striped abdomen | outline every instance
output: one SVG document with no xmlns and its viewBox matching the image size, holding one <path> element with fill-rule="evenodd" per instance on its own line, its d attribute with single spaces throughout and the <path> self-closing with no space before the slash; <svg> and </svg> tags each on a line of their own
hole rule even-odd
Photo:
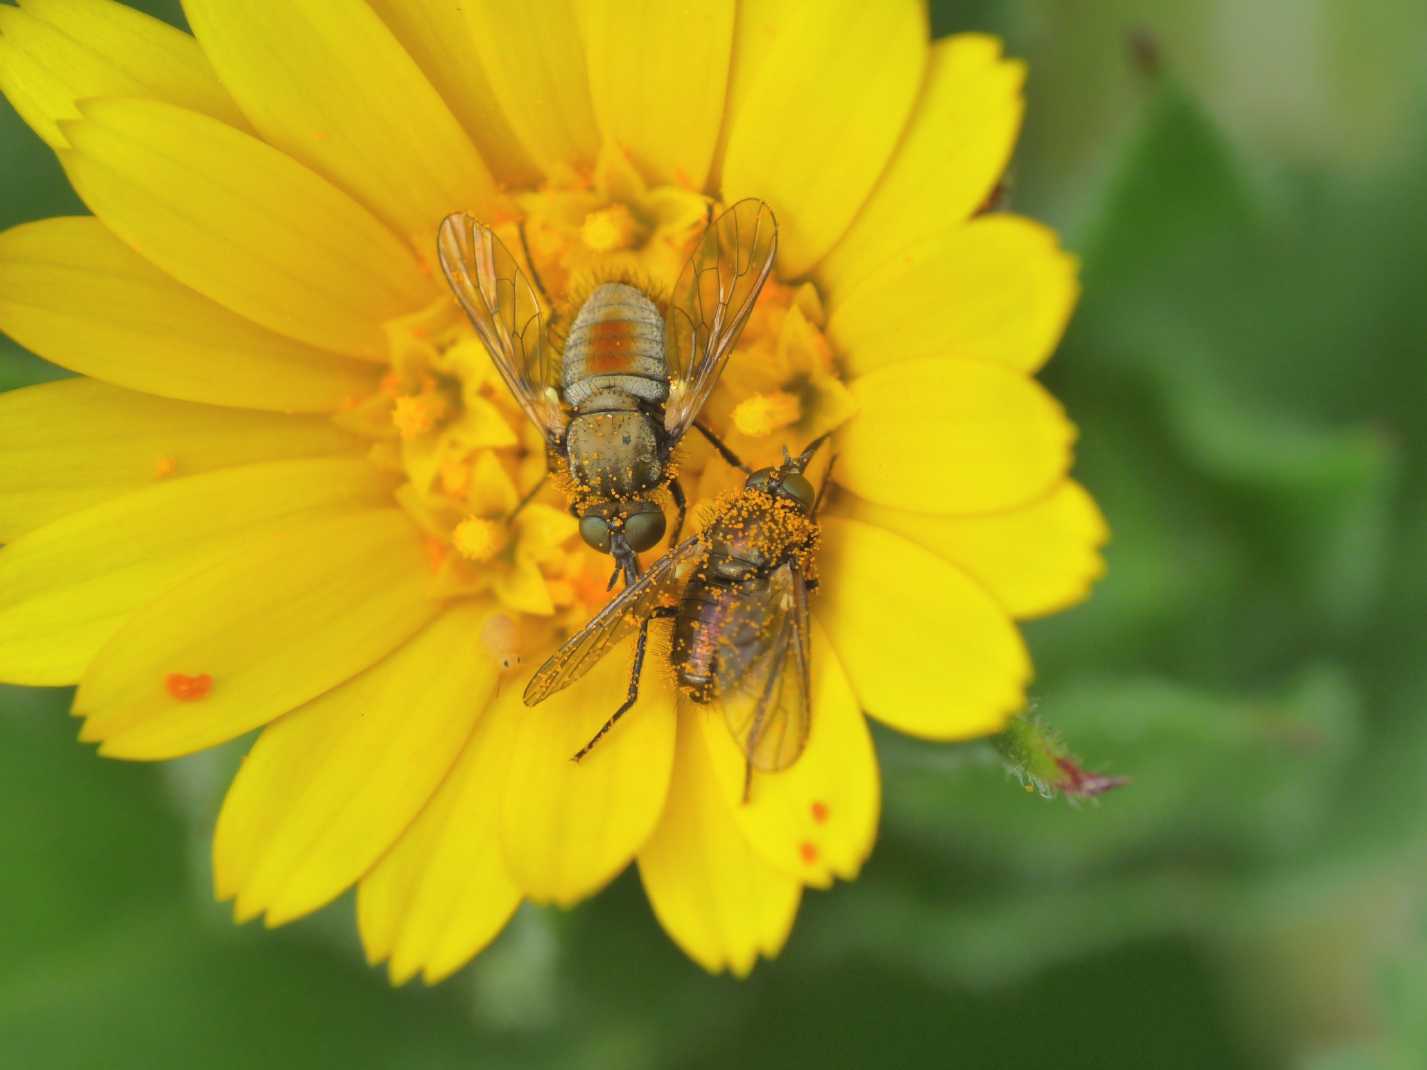
<svg viewBox="0 0 1427 1070">
<path fill-rule="evenodd" d="M 623 283 L 604 283 L 598 286 L 579 309 L 568 333 L 563 354 L 562 383 L 565 400 L 576 408 L 593 395 L 610 390 L 621 391 L 649 401 L 662 402 L 668 398 L 668 371 L 664 353 L 664 323 L 653 301 L 638 289 Z"/>
</svg>

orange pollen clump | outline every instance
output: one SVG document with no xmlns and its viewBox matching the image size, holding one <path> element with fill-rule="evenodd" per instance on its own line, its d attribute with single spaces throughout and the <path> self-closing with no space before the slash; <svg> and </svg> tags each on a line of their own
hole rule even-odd
<svg viewBox="0 0 1427 1070">
<path fill-rule="evenodd" d="M 818 849 L 813 843 L 804 841 L 800 847 L 800 855 L 804 863 L 810 865 L 815 863 L 818 858 Z"/>
<path fill-rule="evenodd" d="M 811 812 L 813 820 L 819 824 L 826 823 L 828 816 L 828 808 L 826 804 L 820 801 L 814 801 L 811 806 Z"/>
<path fill-rule="evenodd" d="M 160 480 L 173 476 L 177 471 L 178 466 L 176 459 L 170 456 L 162 456 L 157 459 L 154 466 L 154 478 Z"/>
<path fill-rule="evenodd" d="M 429 535 L 424 539 L 423 547 L 430 570 L 434 573 L 439 571 L 449 554 L 449 546 L 439 538 Z"/>
<path fill-rule="evenodd" d="M 466 559 L 479 562 L 489 561 L 506 546 L 507 538 L 505 526 L 497 521 L 471 516 L 458 523 L 452 534 L 452 543 L 457 552 Z"/>
<path fill-rule="evenodd" d="M 469 486 L 471 472 L 469 464 L 465 461 L 449 460 L 442 464 L 439 474 L 442 489 L 449 495 L 456 496 L 464 493 Z"/>
<path fill-rule="evenodd" d="M 432 431 L 447 413 L 447 403 L 441 396 L 433 392 L 425 392 L 415 395 L 407 395 L 396 398 L 392 414 L 393 423 L 403 438 L 413 438 Z"/>
<path fill-rule="evenodd" d="M 213 677 L 209 674 L 188 675 L 176 672 L 168 674 L 165 678 L 165 688 L 172 697 L 180 701 L 198 701 L 208 696 L 213 686 Z"/>
<path fill-rule="evenodd" d="M 739 431 L 751 437 L 764 437 L 798 422 L 802 417 L 802 406 L 798 397 L 785 391 L 777 390 L 764 394 L 756 394 L 744 399 L 734 408 L 733 423 Z"/>
<path fill-rule="evenodd" d="M 624 204 L 615 203 L 587 214 L 581 229 L 581 239 L 590 250 L 601 253 L 618 251 L 630 248 L 642 238 L 643 227 Z"/>
</svg>

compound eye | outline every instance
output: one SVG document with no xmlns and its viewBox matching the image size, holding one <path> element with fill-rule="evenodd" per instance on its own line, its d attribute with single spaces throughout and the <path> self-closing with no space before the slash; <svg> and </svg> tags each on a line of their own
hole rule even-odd
<svg viewBox="0 0 1427 1070">
<path fill-rule="evenodd" d="M 754 472 L 746 479 L 745 489 L 761 490 L 767 492 L 771 492 L 771 484 L 775 481 L 776 470 L 772 468 L 765 468 Z"/>
<path fill-rule="evenodd" d="M 648 550 L 659 542 L 666 530 L 666 519 L 661 511 L 635 513 L 626 519 L 624 527 L 625 538 L 630 547 L 637 552 Z"/>
<path fill-rule="evenodd" d="M 806 511 L 811 511 L 815 498 L 814 489 L 809 481 L 799 473 L 791 473 L 783 477 L 781 484 L 782 493 L 797 502 Z"/>
<path fill-rule="evenodd" d="M 582 539 L 591 547 L 603 553 L 609 553 L 611 548 L 611 531 L 608 523 L 604 518 L 593 515 L 588 515 L 580 519 L 579 530 Z"/>
</svg>

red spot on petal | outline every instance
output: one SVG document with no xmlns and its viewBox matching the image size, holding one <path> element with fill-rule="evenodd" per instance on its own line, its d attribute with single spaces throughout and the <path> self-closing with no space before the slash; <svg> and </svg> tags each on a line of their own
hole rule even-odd
<svg viewBox="0 0 1427 1070">
<path fill-rule="evenodd" d="M 815 863 L 818 858 L 818 850 L 816 846 L 810 842 L 804 841 L 800 847 L 800 855 L 804 863 L 810 865 Z"/>
<path fill-rule="evenodd" d="M 165 688 L 172 697 L 180 701 L 197 701 L 203 699 L 211 692 L 213 685 L 213 677 L 209 674 L 188 675 L 180 673 L 169 673 L 165 679 Z"/>
<path fill-rule="evenodd" d="M 828 807 L 823 801 L 814 801 L 811 806 L 811 812 L 813 820 L 821 825 L 826 822 L 828 818 Z"/>
</svg>

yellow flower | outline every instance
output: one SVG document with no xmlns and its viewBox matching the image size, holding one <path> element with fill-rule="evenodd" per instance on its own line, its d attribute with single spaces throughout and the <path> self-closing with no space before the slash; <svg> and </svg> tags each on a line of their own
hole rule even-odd
<svg viewBox="0 0 1427 1070">
<path fill-rule="evenodd" d="M 1074 429 L 1032 376 L 1053 350 L 1076 301 L 1075 265 L 1044 228 L 1014 215 L 981 213 L 1018 134 L 1023 69 L 981 35 L 930 42 L 922 4 L 761 0 L 681 6 L 602 0 L 565 4 L 187 0 L 195 39 L 107 0 L 39 0 L 0 10 L 0 88 L 58 157 L 93 217 L 49 219 L 0 234 L 0 330 L 81 377 L 0 396 L 0 679 L 31 685 L 74 685 L 83 738 L 117 759 L 164 760 L 262 729 L 227 795 L 215 836 L 216 894 L 275 925 L 315 910 L 355 884 L 361 940 L 397 981 L 446 977 L 492 940 L 522 900 L 570 906 L 636 861 L 655 916 L 701 966 L 743 974 L 784 945 L 804 889 L 855 877 L 874 844 L 880 778 L 864 713 L 915 736 L 952 741 L 996 731 L 1023 705 L 1031 667 L 1014 623 L 1079 601 L 1098 572 L 1104 526 L 1089 496 L 1067 478 Z M 806 752 L 787 772 L 757 776 L 743 806 L 741 756 L 719 720 L 677 696 L 667 672 L 647 671 L 640 703 L 582 764 L 568 761 L 624 696 L 630 659 L 617 651 L 574 688 L 531 710 L 519 699 L 530 670 L 602 603 L 609 561 L 584 548 L 553 486 L 509 520 L 544 471 L 543 451 L 431 266 L 437 223 L 466 209 L 522 248 L 558 305 L 595 272 L 616 272 L 667 289 L 710 207 L 752 195 L 769 202 L 781 223 L 780 262 L 705 417 L 756 465 L 832 430 L 836 457 L 813 606 L 814 720 Z M 681 479 L 698 505 L 742 479 L 692 436 L 680 453 Z"/>
</svg>

